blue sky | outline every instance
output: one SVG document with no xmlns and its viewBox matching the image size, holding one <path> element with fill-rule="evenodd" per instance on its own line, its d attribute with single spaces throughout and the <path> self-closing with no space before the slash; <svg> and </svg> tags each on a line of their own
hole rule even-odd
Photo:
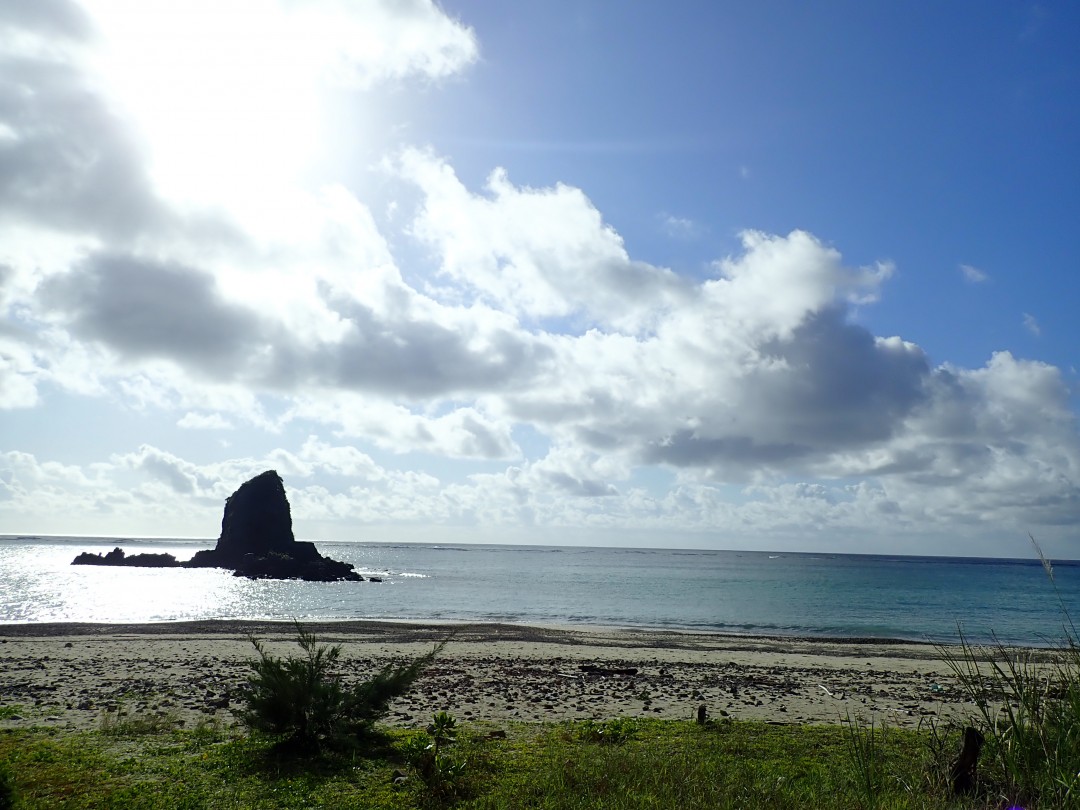
<svg viewBox="0 0 1080 810">
<path fill-rule="evenodd" d="M 954 3 L 925 9 L 885 3 L 576 3 L 204 2 L 54 0 L 5 4 L 0 27 L 0 532 L 214 537 L 224 498 L 249 476 L 270 467 L 283 474 L 302 538 L 612 544 L 1024 556 L 1028 531 L 1054 556 L 1080 557 L 1080 461 L 1075 368 L 1080 147 L 1080 13 L 1072 3 Z"/>
</svg>

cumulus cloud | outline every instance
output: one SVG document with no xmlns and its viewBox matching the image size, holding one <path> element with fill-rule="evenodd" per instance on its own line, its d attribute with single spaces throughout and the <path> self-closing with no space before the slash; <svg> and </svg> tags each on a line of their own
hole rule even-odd
<svg viewBox="0 0 1080 810">
<path fill-rule="evenodd" d="M 396 166 L 401 176 L 417 184 L 425 199 L 412 227 L 413 233 L 433 248 L 441 258 L 441 273 L 481 299 L 525 319 L 539 320 L 577 316 L 587 325 L 595 324 L 633 332 L 650 327 L 657 312 L 686 300 L 687 286 L 674 272 L 630 259 L 619 234 L 604 222 L 600 213 L 580 189 L 560 184 L 546 190 L 514 187 L 505 171 L 496 169 L 488 178 L 485 196 L 470 193 L 447 163 L 428 152 L 412 149 L 403 152 Z"/>
<path fill-rule="evenodd" d="M 92 32 L 93 27 L 88 16 L 82 8 L 69 0 L 8 0 L 0 9 L 0 22 L 13 28 L 36 32 L 44 32 L 51 36 L 62 36 L 80 40 L 88 38 Z"/>
<path fill-rule="evenodd" d="M 146 228 L 161 227 L 169 217 L 154 192 L 135 143 L 123 122 L 110 111 L 107 102 L 88 80 L 84 71 L 65 54 L 25 54 L 5 52 L 0 57 L 0 130 L 6 134 L 0 138 L 0 203 L 6 215 L 39 225 L 116 239 L 133 237 Z"/>
<path fill-rule="evenodd" d="M 355 14 L 355 5 L 346 0 L 324 0 L 310 8 L 298 7 L 293 9 L 302 30 L 308 30 L 308 14 L 315 27 L 311 32 L 314 37 L 313 48 L 322 53 L 329 52 L 328 67 L 336 79 L 367 85 L 376 82 L 416 75 L 439 79 L 454 75 L 473 63 L 479 57 L 479 45 L 474 31 L 459 21 L 449 17 L 431 0 L 404 3 L 382 0 L 368 5 L 363 15 Z M 328 32 L 332 35 L 328 43 L 326 36 Z"/>
<path fill-rule="evenodd" d="M 428 414 L 379 398 L 348 392 L 343 392 L 333 397 L 315 397 L 304 394 L 296 395 L 288 420 L 309 420 L 333 426 L 339 436 L 371 442 L 383 449 L 398 453 L 419 451 L 449 458 L 485 459 L 508 459 L 518 457 L 522 452 L 513 439 L 511 422 L 497 419 L 475 407 L 459 407 L 442 414 Z"/>
<path fill-rule="evenodd" d="M 242 355 L 254 355 L 260 346 L 261 324 L 257 314 L 222 297 L 211 275 L 189 267 L 144 260 L 126 254 L 95 254 L 67 273 L 49 278 L 42 286 L 41 299 L 52 311 L 58 312 L 74 333 L 89 340 L 100 341 L 122 355 L 134 357 L 175 357 L 195 367 L 219 372 L 234 371 Z"/>
<path fill-rule="evenodd" d="M 117 458 L 120 462 L 141 470 L 153 478 L 164 483 L 175 493 L 181 495 L 191 495 L 195 493 L 197 472 L 194 466 L 170 454 L 144 444 L 136 453 Z"/>
<path fill-rule="evenodd" d="M 909 414 L 890 441 L 845 454 L 829 472 L 840 475 L 874 475 L 911 519 L 947 524 L 1010 525 L 1022 530 L 1024 524 L 1060 525 L 1075 520 L 1080 490 L 1080 447 L 1075 414 L 1069 409 L 1067 388 L 1058 369 L 1044 363 L 1016 360 L 1008 351 L 995 354 L 982 369 L 961 369 L 945 366 L 935 369 L 926 382 L 927 397 Z"/>
<path fill-rule="evenodd" d="M 52 275 L 41 284 L 39 299 L 46 312 L 80 338 L 100 343 L 124 358 L 165 358 L 176 362 L 193 376 L 218 380 L 237 379 L 275 390 L 296 391 L 311 385 L 385 393 L 414 399 L 521 385 L 550 354 L 543 342 L 513 328 L 512 322 L 485 308 L 442 307 L 399 284 L 385 310 L 354 296 L 322 288 L 323 299 L 313 302 L 312 319 L 320 315 L 337 326 L 328 335 L 309 334 L 288 322 L 297 318 L 297 306 L 288 314 L 253 307 L 236 296 L 243 288 L 226 295 L 212 274 L 197 268 L 118 254 L 94 254 L 68 272 Z"/>
<path fill-rule="evenodd" d="M 275 373 L 288 383 L 297 380 L 413 398 L 440 397 L 518 386 L 535 377 L 536 368 L 544 364 L 550 353 L 544 342 L 510 326 L 504 319 L 483 307 L 467 308 L 439 307 L 412 293 L 393 313 L 378 312 L 359 301 L 333 297 L 328 304 L 348 324 L 344 336 L 330 351 L 309 352 L 293 357 L 281 356 Z"/>
<path fill-rule="evenodd" d="M 564 337 L 556 345 L 555 374 L 528 390 L 505 397 L 510 413 L 602 452 L 625 452 L 640 463 L 709 469 L 714 476 L 742 478 L 760 469 L 820 458 L 843 448 L 886 439 L 900 419 L 920 400 L 928 364 L 918 347 L 898 339 L 880 339 L 845 319 L 849 303 L 873 298 L 890 267 L 846 268 L 836 251 L 803 232 L 784 237 L 744 234 L 745 253 L 716 263 L 720 277 L 687 289 L 684 306 L 657 314 L 655 334 L 636 337 L 593 330 L 578 338 Z"/>
</svg>

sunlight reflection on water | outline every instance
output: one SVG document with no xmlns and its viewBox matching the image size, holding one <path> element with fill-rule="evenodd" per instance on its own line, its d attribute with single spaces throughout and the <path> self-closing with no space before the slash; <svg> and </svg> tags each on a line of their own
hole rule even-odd
<svg viewBox="0 0 1080 810">
<path fill-rule="evenodd" d="M 71 561 L 78 551 L 102 549 L 28 545 L 4 549 L 0 557 L 11 585 L 7 593 L 21 596 L 19 604 L 0 606 L 0 614 L 13 621 L 24 622 L 71 621 L 73 617 L 89 622 L 138 622 L 175 620 L 201 614 L 208 617 L 235 609 L 238 595 L 229 573 L 212 569 L 184 570 L 71 566 Z M 139 551 L 158 553 L 176 548 L 140 546 Z"/>
<path fill-rule="evenodd" d="M 0 621 L 20 623 L 69 622 L 135 623 L 216 619 L 273 619 L 360 618 L 366 615 L 386 615 L 394 587 L 388 568 L 363 559 L 366 553 L 346 560 L 355 564 L 362 575 L 389 578 L 376 588 L 363 588 L 361 583 L 311 583 L 294 580 L 248 580 L 221 569 L 163 569 L 126 567 L 71 566 L 72 559 L 81 552 L 104 553 L 119 545 L 129 553 L 170 553 L 182 561 L 210 543 L 191 541 L 103 540 L 54 538 L 43 541 L 7 539 L 0 543 Z M 427 574 L 396 573 L 415 583 Z M 337 549 L 331 555 L 345 556 Z"/>
</svg>

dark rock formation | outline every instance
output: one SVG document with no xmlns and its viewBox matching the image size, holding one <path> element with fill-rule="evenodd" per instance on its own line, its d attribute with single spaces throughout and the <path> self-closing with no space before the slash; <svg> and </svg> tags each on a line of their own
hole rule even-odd
<svg viewBox="0 0 1080 810">
<path fill-rule="evenodd" d="M 252 578 L 297 579 L 312 581 L 363 581 L 352 565 L 322 556 L 311 542 L 296 541 L 292 530 L 291 513 L 282 480 L 276 471 L 269 470 L 244 483 L 226 500 L 220 536 L 214 549 L 198 551 L 189 561 L 180 563 L 169 554 L 139 554 L 127 557 L 119 547 L 105 555 L 84 553 L 76 557 L 72 564 L 116 565 L 158 567 L 214 567 L 232 569 L 235 575 Z"/>
<path fill-rule="evenodd" d="M 127 566 L 138 567 L 177 567 L 182 565 L 173 555 L 165 553 L 148 553 L 136 554 L 128 557 L 122 549 L 118 547 L 105 554 L 95 554 L 88 552 L 81 553 L 74 559 L 72 564 L 83 565 Z"/>
<path fill-rule="evenodd" d="M 219 538 L 215 549 L 197 552 L 190 562 L 195 567 L 236 567 L 245 555 L 252 554 L 259 556 L 277 553 L 292 557 L 318 555 L 311 544 L 298 544 L 293 535 L 290 509 L 282 480 L 276 471 L 268 470 L 244 483 L 226 500 Z M 296 545 L 310 546 L 310 551 L 297 551 Z"/>
</svg>

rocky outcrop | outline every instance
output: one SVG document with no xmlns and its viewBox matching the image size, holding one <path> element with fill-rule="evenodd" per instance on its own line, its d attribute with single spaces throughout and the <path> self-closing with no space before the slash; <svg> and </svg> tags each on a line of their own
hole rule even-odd
<svg viewBox="0 0 1080 810">
<path fill-rule="evenodd" d="M 354 571 L 354 566 L 322 556 L 311 542 L 297 541 L 293 534 L 290 508 L 281 477 L 273 470 L 269 470 L 246 482 L 226 500 L 220 536 L 214 549 L 200 550 L 187 562 L 178 562 L 169 554 L 139 554 L 128 557 L 119 547 L 105 555 L 84 553 L 75 558 L 72 564 L 115 565 L 157 567 L 213 567 L 231 569 L 235 575 L 252 578 L 299 579 L 310 581 L 362 581 L 362 577 Z"/>
<path fill-rule="evenodd" d="M 173 555 L 165 553 L 148 553 L 136 554 L 129 557 L 121 548 L 117 547 L 104 555 L 85 552 L 80 554 L 74 559 L 72 564 L 79 565 L 97 565 L 143 567 L 178 567 L 182 565 Z"/>
</svg>

